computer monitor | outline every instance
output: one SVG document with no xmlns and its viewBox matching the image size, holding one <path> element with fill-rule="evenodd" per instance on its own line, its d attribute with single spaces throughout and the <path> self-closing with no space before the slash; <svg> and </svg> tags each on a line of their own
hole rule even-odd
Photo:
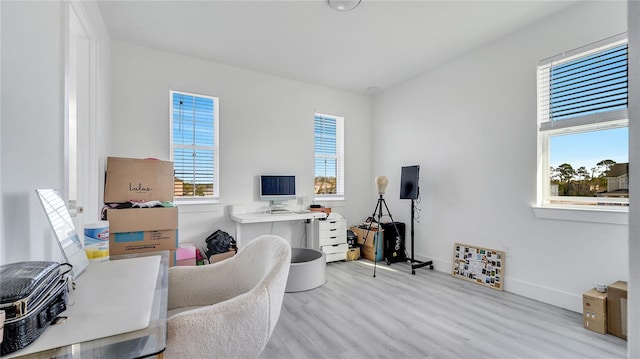
<svg viewBox="0 0 640 359">
<path fill-rule="evenodd" d="M 297 198 L 296 197 L 296 188 L 295 184 L 296 180 L 294 175 L 260 175 L 260 199 L 264 201 L 269 201 L 274 205 L 280 205 L 285 201 Z"/>
<path fill-rule="evenodd" d="M 401 174 L 401 178 L 400 199 L 418 199 L 419 193 L 419 165 L 415 165 L 413 166 L 408 166 L 402 167 Z"/>
</svg>

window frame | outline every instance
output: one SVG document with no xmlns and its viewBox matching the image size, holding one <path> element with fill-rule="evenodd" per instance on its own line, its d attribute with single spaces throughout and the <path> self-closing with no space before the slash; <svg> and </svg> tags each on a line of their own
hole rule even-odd
<svg viewBox="0 0 640 359">
<path fill-rule="evenodd" d="M 174 152 L 176 148 L 201 149 L 213 151 L 213 195 L 209 196 L 201 196 L 175 197 L 174 191 L 174 202 L 178 204 L 194 204 L 219 203 L 220 194 L 219 173 L 219 160 L 220 156 L 219 139 L 219 126 L 220 122 L 219 109 L 219 98 L 214 96 L 205 95 L 183 91 L 174 90 L 170 90 L 169 103 L 169 110 L 170 156 L 171 161 L 175 163 Z M 213 118 L 211 119 L 213 123 L 212 129 L 213 133 L 213 146 L 182 145 L 174 143 L 174 115 L 173 100 L 174 94 L 180 94 L 193 97 L 209 99 L 213 101 Z"/>
<path fill-rule="evenodd" d="M 594 219 L 594 213 L 616 212 L 626 214 L 628 210 L 628 198 L 622 199 L 617 198 L 555 196 L 551 195 L 550 147 L 551 137 L 557 135 L 566 135 L 617 128 L 628 128 L 628 108 L 617 109 L 588 114 L 566 119 L 553 120 L 549 114 L 551 97 L 549 87 L 549 82 L 544 79 L 554 66 L 561 65 L 589 55 L 605 51 L 615 47 L 628 44 L 626 33 L 622 33 L 580 48 L 549 58 L 539 61 L 537 68 L 537 146 L 538 150 L 537 169 L 537 194 L 534 212 L 538 218 L 580 220 L 591 222 L 600 222 Z M 587 216 L 579 215 L 575 216 L 566 214 L 559 216 L 557 210 L 569 210 L 588 211 L 592 212 Z M 603 219 L 604 223 L 624 224 L 626 219 Z M 598 198 L 598 202 L 610 204 L 603 206 L 588 206 L 585 202 L 593 202 L 594 198 Z M 573 204 L 562 204 L 558 201 L 571 201 Z M 626 205 L 613 205 L 621 202 Z"/>
<path fill-rule="evenodd" d="M 345 179 L 344 164 L 345 160 L 344 141 L 344 117 L 325 113 L 315 112 L 314 117 L 314 172 L 313 176 L 314 180 L 314 201 L 337 201 L 345 199 Z M 315 136 L 316 130 L 316 121 L 318 117 L 331 118 L 336 120 L 336 156 L 329 156 L 317 153 L 316 150 Z M 315 163 L 318 158 L 329 158 L 336 159 L 336 194 L 315 194 L 315 180 L 316 176 L 315 167 Z"/>
</svg>

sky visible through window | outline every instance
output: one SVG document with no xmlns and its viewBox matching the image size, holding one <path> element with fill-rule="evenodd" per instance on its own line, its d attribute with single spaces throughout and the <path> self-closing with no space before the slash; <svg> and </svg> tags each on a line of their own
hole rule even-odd
<svg viewBox="0 0 640 359">
<path fill-rule="evenodd" d="M 596 166 L 597 163 L 606 159 L 610 159 L 618 163 L 624 163 L 628 162 L 628 127 L 566 135 L 552 136 L 550 139 L 550 166 L 557 168 L 560 164 L 569 163 L 575 169 L 579 168 L 583 166 L 588 170 Z"/>
</svg>

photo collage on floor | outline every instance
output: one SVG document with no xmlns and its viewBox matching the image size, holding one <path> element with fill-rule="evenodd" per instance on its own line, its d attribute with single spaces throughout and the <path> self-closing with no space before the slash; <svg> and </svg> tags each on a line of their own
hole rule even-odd
<svg viewBox="0 0 640 359">
<path fill-rule="evenodd" d="M 454 243 L 454 254 L 452 275 L 485 286 L 500 290 L 503 290 L 503 283 L 505 256 L 505 252 L 463 244 Z"/>
</svg>

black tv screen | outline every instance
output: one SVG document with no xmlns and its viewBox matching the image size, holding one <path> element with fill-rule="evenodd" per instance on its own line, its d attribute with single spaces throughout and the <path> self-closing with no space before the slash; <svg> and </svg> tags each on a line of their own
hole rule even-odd
<svg viewBox="0 0 640 359">
<path fill-rule="evenodd" d="M 401 178 L 400 199 L 417 199 L 419 195 L 419 165 L 412 166 L 406 166 L 402 167 Z"/>
</svg>

